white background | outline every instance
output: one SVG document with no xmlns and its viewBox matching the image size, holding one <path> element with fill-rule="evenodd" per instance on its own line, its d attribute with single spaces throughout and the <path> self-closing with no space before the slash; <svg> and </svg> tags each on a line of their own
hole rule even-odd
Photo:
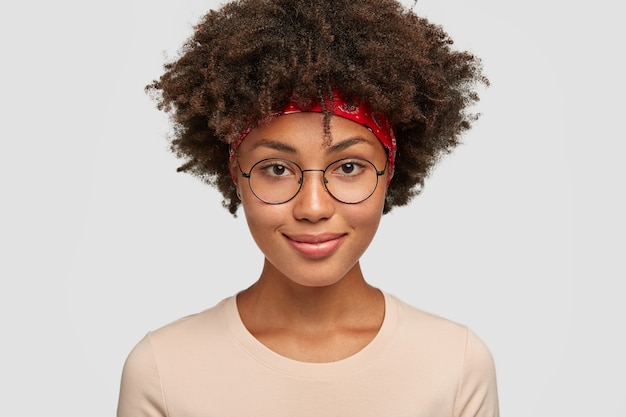
<svg viewBox="0 0 626 417">
<path fill-rule="evenodd" d="M 216 2 L 195 0 L 164 1 L 114 0 L 105 1 L 5 2 L 0 8 L 0 140 L 0 336 L 0 386 L 2 414 L 13 416 L 114 416 L 121 369 L 128 351 L 149 330 L 209 306 L 252 283 L 260 270 L 261 256 L 249 237 L 243 217 L 234 220 L 220 205 L 220 195 L 194 178 L 174 171 L 179 163 L 167 150 L 168 122 L 144 93 L 142 87 L 158 76 L 167 57 L 172 57 L 202 14 Z M 624 79 L 622 14 L 608 1 L 572 1 L 420 0 L 416 11 L 443 25 L 460 47 L 481 56 L 492 83 L 476 109 L 484 114 L 460 148 L 439 165 L 419 199 L 383 218 L 381 230 L 362 262 L 369 281 L 421 308 L 471 326 L 490 347 L 497 364 L 502 416 L 626 416 L 626 359 L 624 289 L 624 188 Z"/>
</svg>

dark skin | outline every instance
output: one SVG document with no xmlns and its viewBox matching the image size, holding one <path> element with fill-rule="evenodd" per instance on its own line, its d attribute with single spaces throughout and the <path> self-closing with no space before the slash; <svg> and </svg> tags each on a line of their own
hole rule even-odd
<svg viewBox="0 0 626 417">
<path fill-rule="evenodd" d="M 242 321 L 251 334 L 270 349 L 286 357 L 307 362 L 331 362 L 346 358 L 363 349 L 376 335 L 384 319 L 384 299 L 381 292 L 367 283 L 361 270 L 359 259 L 375 235 L 382 213 L 386 189 L 386 176 L 382 179 L 371 198 L 357 204 L 345 204 L 334 199 L 325 189 L 319 172 L 308 172 L 299 193 L 287 203 L 276 205 L 266 204 L 253 195 L 247 181 L 240 175 L 236 178 L 250 232 L 266 258 L 258 282 L 238 295 L 237 302 Z M 335 147 L 325 145 L 322 114 L 303 113 L 280 117 L 268 125 L 251 132 L 241 145 L 239 162 L 245 169 L 256 161 L 269 157 L 290 158 L 307 169 L 327 166 L 328 162 L 344 157 L 361 157 L 384 167 L 386 154 L 382 145 L 370 131 L 351 121 L 337 117 L 331 120 L 330 128 L 336 143 L 346 145 Z"/>
<path fill-rule="evenodd" d="M 382 324 L 384 316 L 384 300 L 380 291 L 364 283 L 361 279 L 362 275 L 360 269 L 346 276 L 338 283 L 331 287 L 314 288 L 291 285 L 286 285 L 279 289 L 270 290 L 262 282 L 258 282 L 238 296 L 238 306 L 240 315 L 248 331 L 263 344 L 275 352 L 289 358 L 306 362 L 331 362 L 346 358 L 362 350 L 376 335 Z M 275 298 L 268 294 L 273 291 L 280 293 L 283 302 L 266 302 Z M 263 275 L 271 274 L 271 271 L 264 270 Z"/>
</svg>

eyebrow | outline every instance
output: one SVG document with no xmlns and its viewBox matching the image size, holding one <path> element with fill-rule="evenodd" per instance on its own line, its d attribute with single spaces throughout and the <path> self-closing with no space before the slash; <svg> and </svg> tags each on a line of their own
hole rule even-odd
<svg viewBox="0 0 626 417">
<path fill-rule="evenodd" d="M 280 141 L 264 139 L 256 143 L 252 146 L 252 150 L 261 147 L 266 147 L 272 149 L 289 153 L 294 155 L 298 153 L 297 149 Z"/>
<path fill-rule="evenodd" d="M 343 140 L 335 144 L 333 144 L 326 150 L 325 154 L 332 154 L 337 153 L 350 147 L 362 143 L 372 145 L 372 142 L 360 136 L 355 136 Z M 255 149 L 261 147 L 266 147 L 275 150 L 284 152 L 295 155 L 298 154 L 298 150 L 295 148 L 281 141 L 265 139 L 254 144 L 251 149 Z"/>
<path fill-rule="evenodd" d="M 372 142 L 360 136 L 356 136 L 354 137 L 350 137 L 330 146 L 326 151 L 326 154 L 331 154 L 336 153 L 348 148 L 357 144 L 363 143 L 365 144 L 372 145 Z"/>
</svg>

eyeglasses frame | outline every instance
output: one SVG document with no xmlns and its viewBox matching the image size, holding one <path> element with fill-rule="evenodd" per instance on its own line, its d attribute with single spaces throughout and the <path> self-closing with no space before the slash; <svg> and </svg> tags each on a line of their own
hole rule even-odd
<svg viewBox="0 0 626 417">
<path fill-rule="evenodd" d="M 247 173 L 242 170 L 241 166 L 237 163 L 238 168 L 242 176 L 248 180 L 248 184 L 250 189 L 257 199 L 269 205 L 277 205 L 284 204 L 292 200 L 298 195 L 302 188 L 304 181 L 304 172 L 322 172 L 323 184 L 325 189 L 332 198 L 341 203 L 346 204 L 358 204 L 368 199 L 373 195 L 377 188 L 379 183 L 378 178 L 386 173 L 388 158 L 385 163 L 385 167 L 381 170 L 378 170 L 372 162 L 366 159 L 360 158 L 342 158 L 332 162 L 324 169 L 302 169 L 299 164 L 291 160 L 284 158 L 265 158 L 254 163 Z M 356 202 L 346 202 L 339 199 L 331 193 L 327 186 L 328 180 L 325 175 L 327 170 L 333 165 L 344 160 L 353 160 L 366 162 L 374 168 L 376 175 L 376 183 L 370 194 Z M 299 187 L 293 196 L 286 200 L 281 202 L 269 202 L 264 200 L 257 195 L 250 183 L 251 172 L 258 165 L 270 160 L 283 161 L 296 166 L 300 170 L 301 175 L 298 181 Z"/>
</svg>

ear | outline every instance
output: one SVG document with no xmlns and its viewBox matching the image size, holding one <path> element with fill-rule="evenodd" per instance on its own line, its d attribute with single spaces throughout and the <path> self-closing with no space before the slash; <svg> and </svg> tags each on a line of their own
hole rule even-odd
<svg viewBox="0 0 626 417">
<path fill-rule="evenodd" d="M 233 160 L 229 162 L 229 170 L 231 179 L 233 183 L 237 197 L 241 200 L 241 192 L 240 194 L 236 163 L 237 165 L 236 159 L 233 159 Z"/>
<path fill-rule="evenodd" d="M 229 161 L 229 170 L 230 176 L 232 181 L 236 188 L 238 185 L 238 181 L 237 170 L 236 163 L 237 165 L 236 159 L 232 159 L 234 160 Z"/>
</svg>

